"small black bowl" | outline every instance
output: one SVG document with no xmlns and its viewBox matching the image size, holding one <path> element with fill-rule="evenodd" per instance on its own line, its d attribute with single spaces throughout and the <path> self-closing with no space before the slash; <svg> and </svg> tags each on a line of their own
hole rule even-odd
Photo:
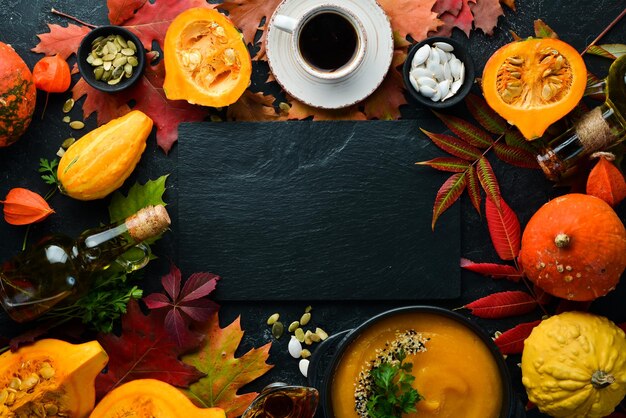
<svg viewBox="0 0 626 418">
<path fill-rule="evenodd" d="M 88 84 L 98 90 L 110 93 L 119 92 L 133 85 L 140 77 L 146 65 L 145 50 L 139 38 L 133 33 L 126 29 L 119 26 L 101 26 L 94 29 L 85 36 L 78 49 L 77 56 L 77 62 L 80 73 Z M 97 80 L 94 75 L 94 67 L 86 61 L 91 52 L 91 45 L 93 40 L 100 36 L 106 37 L 110 35 L 120 35 L 126 40 L 130 40 L 136 45 L 137 49 L 136 57 L 138 61 L 138 65 L 134 69 L 133 74 L 128 78 L 123 77 L 119 83 L 115 85 L 110 85 L 105 82 Z"/>
<path fill-rule="evenodd" d="M 455 105 L 462 101 L 469 92 L 473 84 L 475 75 L 473 62 L 467 51 L 462 44 L 452 38 L 442 37 L 431 37 L 412 46 L 409 52 L 403 67 L 403 77 L 405 86 L 412 98 L 421 104 L 429 107 L 438 109 L 447 108 Z M 410 81 L 409 75 L 411 70 L 413 58 L 415 54 L 423 45 L 427 44 L 432 46 L 436 42 L 444 42 L 450 44 L 454 49 L 452 53 L 465 65 L 465 75 L 463 83 L 455 95 L 444 101 L 434 101 L 415 90 Z"/>
</svg>

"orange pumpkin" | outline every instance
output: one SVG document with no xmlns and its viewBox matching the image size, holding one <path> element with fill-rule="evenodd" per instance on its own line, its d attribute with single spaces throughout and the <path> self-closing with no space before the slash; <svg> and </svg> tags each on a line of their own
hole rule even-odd
<svg viewBox="0 0 626 418">
<path fill-rule="evenodd" d="M 251 71 L 251 59 L 241 34 L 226 16 L 216 10 L 204 8 L 191 8 L 176 17 L 167 30 L 164 46 L 164 55 L 166 74 L 163 88 L 167 98 L 173 100 L 185 100 L 193 104 L 216 107 L 228 106 L 238 100 L 250 83 Z"/>
<path fill-rule="evenodd" d="M 32 78 L 32 74 L 26 64 L 10 45 L 0 42 L 0 88 L 0 148 L 10 145 L 19 139 L 24 133 L 30 124 L 35 107 L 36 97 L 36 89 Z"/>
<path fill-rule="evenodd" d="M 509 122 L 517 127 L 527 140 L 531 140 L 543 135 L 548 127 L 571 111 L 581 99 L 586 87 L 587 73 L 585 64 L 582 58 L 574 48 L 560 40 L 548 38 L 540 39 L 529 38 L 510 43 L 497 50 L 486 63 L 482 78 L 482 90 L 487 103 L 492 108 Z"/>
<path fill-rule="evenodd" d="M 602 200 L 593 196 L 581 194 L 568 194 L 552 200 L 540 208 L 530 219 L 523 233 L 520 255 L 520 263 L 525 273 L 530 280 L 548 293 L 565 299 L 579 301 L 590 301 L 606 294 L 616 286 L 626 266 L 626 231 L 622 222 L 610 206 Z"/>
</svg>

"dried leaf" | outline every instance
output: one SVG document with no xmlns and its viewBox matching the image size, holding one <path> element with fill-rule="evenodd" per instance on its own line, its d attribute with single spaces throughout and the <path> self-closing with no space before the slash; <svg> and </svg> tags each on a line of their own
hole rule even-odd
<svg viewBox="0 0 626 418">
<path fill-rule="evenodd" d="M 463 4 L 462 0 L 437 0 L 432 9 L 437 15 L 440 15 L 447 12 L 455 16 L 457 16 L 461 9 Z"/>
<path fill-rule="evenodd" d="M 143 314 L 136 300 L 130 300 L 127 312 L 122 318 L 122 335 L 119 337 L 113 334 L 99 334 L 98 340 L 109 355 L 110 359 L 106 373 L 100 373 L 96 379 L 97 398 L 101 398 L 112 389 L 126 382 L 140 378 L 153 378 L 164 381 L 178 387 L 186 387 L 205 375 L 189 364 L 183 363 L 178 359 L 179 355 L 200 345 L 201 339 L 190 341 L 188 346 L 182 347 L 178 346 L 165 330 L 163 324 L 163 316 L 157 313 Z"/>
<path fill-rule="evenodd" d="M 557 34 L 544 22 L 540 19 L 534 20 L 534 26 L 535 36 L 539 38 L 558 38 Z"/>
<path fill-rule="evenodd" d="M 464 306 L 474 315 L 483 318 L 496 319 L 521 315 L 531 312 L 536 308 L 537 303 L 531 295 L 522 291 L 506 291 L 492 294 L 488 296 L 479 299 Z"/>
<path fill-rule="evenodd" d="M 499 0 L 476 0 L 475 4 L 470 5 L 470 8 L 474 17 L 474 28 L 482 30 L 486 35 L 492 35 L 494 30 L 497 25 L 499 16 L 502 16 L 504 13 Z"/>
<path fill-rule="evenodd" d="M 531 333 L 534 328 L 543 321 L 540 320 L 530 322 L 522 323 L 515 326 L 515 327 L 504 332 L 495 338 L 494 342 L 498 347 L 503 355 L 521 354 L 524 347 L 524 341 Z"/>
<path fill-rule="evenodd" d="M 467 180 L 466 173 L 456 173 L 447 179 L 438 191 L 435 200 L 433 211 L 433 217 L 431 226 L 434 231 L 435 224 L 440 215 L 452 205 L 459 198 L 466 186 Z"/>
<path fill-rule="evenodd" d="M 135 11 L 141 8 L 145 4 L 147 0 L 107 0 L 108 16 L 109 20 L 112 25 L 121 25 L 129 19 L 134 16 Z"/>
<path fill-rule="evenodd" d="M 511 10 L 516 11 L 516 9 L 515 0 L 500 0 L 500 3 L 505 5 L 511 9 Z"/>
<path fill-rule="evenodd" d="M 473 146 L 481 149 L 485 149 L 492 145 L 493 141 L 492 137 L 485 131 L 460 118 L 453 116 L 436 112 L 433 113 L 457 136 Z"/>
<path fill-rule="evenodd" d="M 460 173 L 465 171 L 470 168 L 470 163 L 467 161 L 462 159 L 451 157 L 438 157 L 428 161 L 421 162 L 415 163 L 418 165 L 423 165 L 428 166 L 441 171 L 452 172 Z"/>
<path fill-rule="evenodd" d="M 278 120 L 279 116 L 276 111 L 273 105 L 275 98 L 270 95 L 265 95 L 261 92 L 256 93 L 246 90 L 239 100 L 227 108 L 227 120 L 250 121 L 271 121 Z"/>
<path fill-rule="evenodd" d="M 626 44 L 605 44 L 603 45 L 592 45 L 587 49 L 587 53 L 594 55 L 602 56 L 602 57 L 614 60 L 626 54 Z"/>
<path fill-rule="evenodd" d="M 402 38 L 409 35 L 416 41 L 420 41 L 427 38 L 429 31 L 436 31 L 441 23 L 437 17 L 437 13 L 432 11 L 433 6 L 437 0 L 379 0 L 378 2 L 389 17 L 393 30 L 398 32 Z"/>
<path fill-rule="evenodd" d="M 81 97 L 86 96 L 84 103 L 82 105 L 83 115 L 86 120 L 92 113 L 97 112 L 97 124 L 102 125 L 113 119 L 123 116 L 131 110 L 126 102 L 124 94 L 110 94 L 94 89 L 84 81 L 81 77 L 72 89 L 72 97 L 77 102 Z"/>
<path fill-rule="evenodd" d="M 626 196 L 626 181 L 621 171 L 610 161 L 604 157 L 600 157 L 588 176 L 586 188 L 586 193 L 602 199 L 612 207 L 616 207 Z"/>
<path fill-rule="evenodd" d="M 448 37 L 452 35 L 452 30 L 456 27 L 463 31 L 468 37 L 472 28 L 474 17 L 470 9 L 469 2 L 474 0 L 462 0 L 462 5 L 460 10 L 455 14 L 448 12 L 441 14 L 439 18 L 443 24 L 439 28 L 433 35 L 436 36 L 443 36 Z"/>
<path fill-rule="evenodd" d="M 523 277 L 523 273 L 513 266 L 504 264 L 488 263 L 477 263 L 465 258 L 461 258 L 460 266 L 465 269 L 482 275 L 496 279 L 506 279 L 517 283 Z"/>
<path fill-rule="evenodd" d="M 420 128 L 422 132 L 428 136 L 432 141 L 436 145 L 443 150 L 457 157 L 470 161 L 474 161 L 482 157 L 481 151 L 477 148 L 459 139 L 449 135 L 432 133 Z"/>
<path fill-rule="evenodd" d="M 407 53 L 401 50 L 395 50 L 390 68 L 385 78 L 379 87 L 364 102 L 364 112 L 368 119 L 375 118 L 381 120 L 395 120 L 401 117 L 400 110 L 400 106 L 407 103 L 404 93 L 404 83 L 402 74 L 398 69 L 405 61 Z"/>
<path fill-rule="evenodd" d="M 219 407 L 224 409 L 228 418 L 234 418 L 240 416 L 251 402 L 259 394 L 254 392 L 242 394 L 237 394 L 241 387 L 263 375 L 274 366 L 266 364 L 269 354 L 271 342 L 259 348 L 253 349 L 235 359 L 235 353 L 243 336 L 240 326 L 239 318 L 225 328 L 220 328 L 217 312 L 209 318 L 203 332 L 207 336 L 205 345 L 196 353 L 184 356 L 181 360 L 205 373 L 206 376 L 190 386 L 188 390 L 191 398 L 200 402 L 207 407 Z"/>
<path fill-rule="evenodd" d="M 475 166 L 471 165 L 468 172 L 467 177 L 467 189 L 470 200 L 472 204 L 480 216 L 482 212 L 481 208 L 481 204 L 482 198 L 480 190 L 480 183 L 477 175 Z"/>
<path fill-rule="evenodd" d="M 4 218 L 6 222 L 12 225 L 27 225 L 42 221 L 55 212 L 49 205 L 46 200 L 38 194 L 27 189 L 23 188 L 13 188 L 8 193 L 4 201 L 0 201 L 4 206 L 3 210 L 4 214 Z"/>
<path fill-rule="evenodd" d="M 366 115 L 358 109 L 357 105 L 339 109 L 327 109 L 315 108 L 291 98 L 290 107 L 287 115 L 280 119 L 296 119 L 300 120 L 302 119 L 311 118 L 315 121 L 334 120 L 367 120 Z"/>
<path fill-rule="evenodd" d="M 40 41 L 31 51 L 38 53 L 43 53 L 49 56 L 58 55 L 67 61 L 67 58 L 76 53 L 81 42 L 85 35 L 92 30 L 85 26 L 81 26 L 70 24 L 66 27 L 54 24 L 47 24 L 51 32 L 37 35 Z"/>
<path fill-rule="evenodd" d="M 488 198 L 499 208 L 501 200 L 500 188 L 490 163 L 485 156 L 481 156 L 476 165 L 477 173 L 480 183 Z"/>
<path fill-rule="evenodd" d="M 506 203 L 503 199 L 501 199 L 499 208 L 491 199 L 487 199 L 485 205 L 485 211 L 489 230 L 492 242 L 499 257 L 504 260 L 514 260 L 517 256 L 520 250 L 521 234 L 521 227 L 518 219 L 515 213 Z"/>
<path fill-rule="evenodd" d="M 465 102 L 472 116 L 478 121 L 481 126 L 491 133 L 501 135 L 507 130 L 508 125 L 506 121 L 492 109 L 482 97 L 472 93 L 471 93 L 466 97 Z"/>
<path fill-rule="evenodd" d="M 517 167 L 533 169 L 540 169 L 534 153 L 531 153 L 524 149 L 498 142 L 494 144 L 494 150 L 495 154 L 499 159 Z"/>
</svg>

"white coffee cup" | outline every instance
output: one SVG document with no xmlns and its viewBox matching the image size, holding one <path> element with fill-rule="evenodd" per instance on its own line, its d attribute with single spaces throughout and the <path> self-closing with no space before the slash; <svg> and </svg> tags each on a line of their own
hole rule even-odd
<svg viewBox="0 0 626 418">
<path fill-rule="evenodd" d="M 329 81 L 337 81 L 347 79 L 359 68 L 363 61 L 367 42 L 366 32 L 359 18 L 351 11 L 335 4 L 321 4 L 308 9 L 295 16 L 275 15 L 270 23 L 271 27 L 291 34 L 292 38 L 290 45 L 297 62 L 305 71 L 317 79 Z M 334 38 L 332 42 L 323 43 L 315 40 L 317 34 L 321 39 Z M 335 23 L 336 32 L 323 30 L 319 28 L 327 27 Z M 344 35 L 341 40 L 337 35 Z M 323 52 L 325 47 L 327 54 Z"/>
</svg>

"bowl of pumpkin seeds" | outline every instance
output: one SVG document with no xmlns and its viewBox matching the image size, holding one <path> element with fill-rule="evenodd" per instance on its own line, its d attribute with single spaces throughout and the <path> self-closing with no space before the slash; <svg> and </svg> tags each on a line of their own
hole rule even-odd
<svg viewBox="0 0 626 418">
<path fill-rule="evenodd" d="M 78 68 L 85 81 L 94 88 L 109 93 L 118 92 L 131 86 L 138 80 L 145 66 L 145 51 L 141 42 L 135 34 L 124 28 L 117 26 L 101 26 L 94 29 L 82 40 L 77 53 Z"/>
</svg>

